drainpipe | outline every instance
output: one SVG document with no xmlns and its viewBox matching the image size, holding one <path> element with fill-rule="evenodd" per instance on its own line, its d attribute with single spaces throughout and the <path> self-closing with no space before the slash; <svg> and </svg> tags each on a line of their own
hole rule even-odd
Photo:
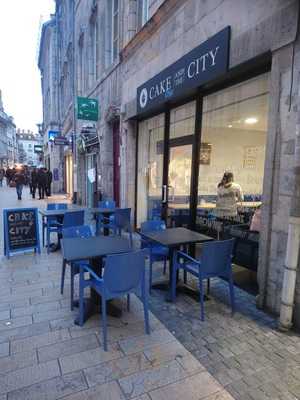
<svg viewBox="0 0 300 400">
<path fill-rule="evenodd" d="M 294 174 L 295 183 L 292 201 L 289 221 L 287 246 L 285 263 L 284 268 L 284 272 L 280 311 L 279 324 L 278 328 L 283 331 L 287 331 L 292 327 L 292 323 L 294 303 L 298 263 L 299 259 L 300 237 L 300 124 L 297 124 L 296 128 L 295 151 Z"/>
</svg>

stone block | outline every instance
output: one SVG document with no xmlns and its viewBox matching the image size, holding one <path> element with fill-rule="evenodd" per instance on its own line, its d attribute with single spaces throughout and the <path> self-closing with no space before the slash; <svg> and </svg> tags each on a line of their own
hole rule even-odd
<svg viewBox="0 0 300 400">
<path fill-rule="evenodd" d="M 43 313 L 47 314 L 48 310 L 49 311 L 57 310 L 61 308 L 59 301 L 54 301 L 56 302 L 52 302 L 42 303 L 30 306 L 20 307 L 11 310 L 11 314 L 13 318 L 23 316 L 30 315 L 38 313 Z M 37 322 L 41 322 L 39 321 L 34 321 Z"/>
<path fill-rule="evenodd" d="M 8 310 L 2 310 L 4 311 L 0 311 L 0 321 L 7 320 L 10 318 L 10 311 Z"/>
<path fill-rule="evenodd" d="M 4 357 L 9 355 L 9 342 L 3 342 L 5 343 L 0 343 L 0 357 Z"/>
<path fill-rule="evenodd" d="M 35 349 L 52 344 L 70 339 L 70 335 L 68 329 L 64 329 L 51 332 L 47 332 L 41 335 L 31 337 L 23 339 L 15 340 L 11 341 L 11 352 L 12 354 Z"/>
<path fill-rule="evenodd" d="M 152 365 L 141 352 L 133 355 L 102 363 L 86 369 L 84 371 L 87 381 L 90 387 L 98 384 L 102 384 L 109 381 L 120 379 L 124 377 L 135 373 L 152 367 Z"/>
<path fill-rule="evenodd" d="M 3 372 L 3 374 L 19 369 L 36 364 L 37 364 L 37 356 L 35 351 L 27 351 L 25 352 L 24 352 L 5 357 L 0 358 L 0 367 L 1 375 Z"/>
<path fill-rule="evenodd" d="M 88 388 L 86 383 L 82 372 L 77 372 L 57 377 L 32 385 L 28 387 L 13 391 L 8 393 L 8 400 L 55 400 L 71 394 L 77 392 L 79 392 Z"/>
<path fill-rule="evenodd" d="M 133 398 L 148 392 L 159 387 L 167 385 L 176 381 L 182 379 L 187 375 L 186 371 L 182 368 L 178 362 L 174 360 L 167 364 L 158 367 L 143 371 L 138 372 L 127 377 L 121 378 L 119 381 L 120 386 L 125 394 L 126 398 Z"/>
<path fill-rule="evenodd" d="M 66 340 L 59 343 L 54 344 L 39 348 L 38 353 L 39 362 L 43 362 L 65 356 L 81 352 L 99 347 L 99 343 L 95 335 L 91 335 L 89 336 L 81 337 L 79 338 Z"/>
<path fill-rule="evenodd" d="M 71 311 L 68 309 L 53 309 L 55 310 L 50 310 L 46 312 L 42 312 L 33 314 L 33 320 L 35 323 L 45 321 L 51 321 L 49 320 L 64 318 L 71 317 L 75 320 L 76 312 L 78 311 Z"/>
<path fill-rule="evenodd" d="M 28 337 L 34 336 L 36 335 L 45 333 L 50 331 L 50 327 L 48 322 L 44 322 L 40 323 L 34 324 L 24 326 L 17 328 L 14 327 L 13 329 L 0 332 L 0 343 L 2 343 L 8 340 L 15 340 Z"/>
<path fill-rule="evenodd" d="M 155 331 L 149 335 L 144 335 L 120 341 L 120 346 L 122 350 L 123 350 L 125 354 L 132 354 L 137 352 L 146 350 L 148 348 L 152 347 L 156 345 L 162 344 L 174 341 L 174 336 L 170 332 L 165 329 Z"/>
<path fill-rule="evenodd" d="M 117 382 L 110 382 L 105 384 L 95 386 L 90 389 L 68 396 L 64 397 L 64 400 L 121 400 L 126 400 Z"/>
<path fill-rule="evenodd" d="M 176 359 L 180 362 L 183 357 L 188 355 L 189 353 L 179 342 L 174 340 L 174 341 L 156 346 L 151 347 L 143 352 L 147 358 L 151 363 L 153 365 L 157 365 L 171 361 Z"/>
<path fill-rule="evenodd" d="M 60 371 L 59 368 L 57 360 L 53 361 L 47 362 L 17 370 L 0 376 L 0 394 L 10 392 L 14 390 L 20 389 L 31 385 L 60 375 Z"/>
<path fill-rule="evenodd" d="M 111 345 L 107 352 L 102 349 L 104 348 L 93 348 L 89 350 L 77 352 L 64 357 L 60 357 L 59 360 L 63 374 L 82 369 L 97 365 L 98 364 L 115 359 L 120 358 L 122 354 L 116 345 Z M 89 337 L 84 336 L 78 339 L 73 339 L 78 341 L 79 339 L 85 344 L 89 341 Z"/>
<path fill-rule="evenodd" d="M 214 395 L 223 391 L 221 387 L 207 372 L 201 372 L 191 377 L 188 377 L 183 380 L 174 383 L 157 389 L 150 392 L 151 400 L 180 400 L 185 399 L 194 400 L 198 400 L 206 398 L 210 395 Z"/>
<path fill-rule="evenodd" d="M 17 328 L 28 325 L 32 324 L 32 317 L 30 316 L 25 316 L 23 317 L 13 318 L 5 320 L 0 321 L 0 335 L 5 332 L 11 331 Z"/>
</svg>

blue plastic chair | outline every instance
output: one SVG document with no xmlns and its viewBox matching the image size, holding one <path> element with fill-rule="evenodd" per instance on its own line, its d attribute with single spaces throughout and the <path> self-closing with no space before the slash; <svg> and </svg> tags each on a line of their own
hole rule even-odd
<svg viewBox="0 0 300 400">
<path fill-rule="evenodd" d="M 75 226 L 63 229 L 62 234 L 63 238 L 76 238 L 78 237 L 83 238 L 87 238 L 92 236 L 92 231 L 90 226 L 86 225 L 82 225 L 80 226 Z M 71 281 L 70 279 L 71 287 L 71 310 L 73 310 L 74 294 L 74 281 L 75 275 L 79 273 L 79 269 L 82 265 L 86 266 L 90 266 L 89 260 L 81 260 L 79 261 L 71 262 L 70 266 L 71 268 Z M 61 284 L 61 294 L 63 294 L 64 288 L 65 275 L 66 267 L 66 263 L 63 263 L 62 267 Z"/>
<path fill-rule="evenodd" d="M 131 248 L 133 245 L 132 231 L 131 220 L 131 208 L 122 208 L 124 209 L 119 209 L 115 212 L 114 217 L 114 221 L 109 224 L 113 229 L 115 234 L 119 234 L 121 237 L 122 230 L 128 231 L 130 240 Z"/>
<path fill-rule="evenodd" d="M 53 216 L 54 217 L 48 217 L 47 219 L 46 221 L 44 217 L 43 219 L 42 228 L 42 234 L 43 248 L 45 245 L 45 231 L 47 228 L 47 220 L 48 220 L 50 225 L 54 226 L 57 222 L 58 223 L 57 217 Z M 47 206 L 47 210 L 56 210 L 67 209 L 68 207 L 69 206 L 65 203 L 48 203 Z"/>
<path fill-rule="evenodd" d="M 99 277 L 92 269 L 86 266 L 80 266 L 79 302 L 79 323 L 82 327 L 84 319 L 84 290 L 87 286 L 93 289 L 101 296 L 103 345 L 106 352 L 107 350 L 107 327 L 106 304 L 107 301 L 115 298 L 119 298 L 127 295 L 127 309 L 130 310 L 130 293 L 134 292 L 141 286 L 141 296 L 144 308 L 145 332 L 150 335 L 148 307 L 148 300 L 145 285 L 145 261 L 148 251 L 146 249 L 133 252 L 107 256 L 105 260 L 103 278 Z M 84 273 L 89 272 L 89 279 L 85 279 Z"/>
<path fill-rule="evenodd" d="M 108 228 L 107 224 L 108 225 L 114 221 L 114 215 L 111 215 L 108 217 L 104 215 L 100 214 L 96 214 L 96 232 L 97 236 L 100 232 L 100 228 Z M 116 202 L 113 200 L 103 200 L 98 202 L 98 208 L 103 208 L 112 209 L 116 208 Z"/>
<path fill-rule="evenodd" d="M 53 233 L 57 233 L 59 238 L 62 234 L 62 230 L 69 227 L 80 226 L 84 224 L 84 210 L 80 210 L 78 211 L 66 212 L 63 219 L 63 223 L 59 223 L 57 222 L 54 226 L 47 224 L 47 251 L 49 254 L 50 234 Z"/>
<path fill-rule="evenodd" d="M 143 238 L 143 234 L 148 232 L 155 231 L 161 231 L 166 229 L 165 221 L 161 220 L 153 220 L 147 221 L 142 223 L 141 226 L 140 233 L 142 237 L 141 244 L 141 248 L 149 248 L 150 252 L 150 256 L 149 283 L 149 287 L 150 293 L 152 286 L 152 266 L 153 262 L 158 261 L 164 261 L 164 275 L 166 272 L 166 264 L 169 254 L 169 248 L 165 247 Z"/>
<path fill-rule="evenodd" d="M 201 305 L 201 320 L 204 321 L 204 297 L 203 280 L 215 277 L 225 278 L 228 282 L 229 286 L 232 311 L 233 314 L 235 309 L 234 290 L 232 271 L 232 256 L 234 243 L 234 239 L 229 240 L 208 242 L 203 244 L 200 260 L 197 260 L 185 253 L 178 251 L 175 257 L 176 262 L 174 262 L 174 271 L 172 277 L 172 286 L 171 290 L 172 294 L 172 300 L 175 300 L 176 294 L 176 277 L 178 269 L 182 269 L 199 278 L 200 303 Z"/>
</svg>

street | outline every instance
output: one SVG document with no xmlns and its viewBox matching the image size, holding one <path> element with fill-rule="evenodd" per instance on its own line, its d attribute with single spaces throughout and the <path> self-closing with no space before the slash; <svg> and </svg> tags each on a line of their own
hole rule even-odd
<svg viewBox="0 0 300 400">
<path fill-rule="evenodd" d="M 0 399 L 83 399 L 114 399 L 133 398 L 142 400 L 175 399 L 175 393 L 184 393 L 187 399 L 232 399 L 251 400 L 266 399 L 294 400 L 300 397 L 300 337 L 294 333 L 284 334 L 276 331 L 276 320 L 255 308 L 255 297 L 236 288 L 238 310 L 233 318 L 228 307 L 227 287 L 222 282 L 212 281 L 211 299 L 206 302 L 206 322 L 201 322 L 199 318 L 199 305 L 187 296 L 180 295 L 175 304 L 166 303 L 162 292 L 153 289 L 150 299 L 152 334 L 148 337 L 144 335 L 140 303 L 136 298 L 133 308 L 133 315 L 124 315 L 120 320 L 110 317 L 109 330 L 111 350 L 105 354 L 101 348 L 101 339 L 99 320 L 97 316 L 89 320 L 82 328 L 75 326 L 73 321 L 77 311 L 71 312 L 69 308 L 69 285 L 62 297 L 59 292 L 61 260 L 60 252 L 48 254 L 43 250 L 41 256 L 29 254 L 13 256 L 10 260 L 1 257 L 0 278 L 1 295 L 0 300 Z M 45 207 L 46 201 L 32 200 L 26 188 L 21 202 L 17 200 L 15 189 L 3 187 L 0 191 L 0 208 L 10 207 Z M 162 266 L 158 264 L 155 273 L 159 276 Z M 1 231 L 1 251 L 3 255 L 3 232 Z"/>
</svg>

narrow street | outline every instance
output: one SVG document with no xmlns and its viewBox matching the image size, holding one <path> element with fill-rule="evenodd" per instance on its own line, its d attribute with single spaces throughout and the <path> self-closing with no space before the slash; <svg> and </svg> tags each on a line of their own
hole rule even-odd
<svg viewBox="0 0 300 400">
<path fill-rule="evenodd" d="M 73 324 L 77 310 L 69 311 L 69 285 L 66 285 L 63 297 L 59 291 L 61 264 L 61 255 L 59 251 L 49 255 L 43 250 L 42 255 L 22 254 L 7 260 L 2 255 L 0 271 L 1 292 L 0 299 L 0 400 L 83 399 L 110 399 L 169 400 L 185 398 L 189 399 L 228 400 L 232 398 L 244 400 L 297 400 L 300 396 L 300 336 L 294 333 L 282 334 L 276 330 L 276 320 L 256 309 L 254 297 L 236 287 L 237 311 L 233 318 L 230 312 L 227 289 L 223 282 L 212 281 L 211 298 L 206 303 L 206 322 L 201 322 L 199 318 L 199 305 L 187 296 L 180 295 L 175 304 L 166 303 L 162 292 L 153 289 L 150 299 L 152 335 L 148 337 L 143 334 L 143 320 L 139 300 L 133 302 L 133 312 L 124 315 L 121 319 L 109 318 L 110 351 L 106 354 L 102 351 L 100 322 L 97 316 L 92 318 L 81 329 Z M 46 201 L 30 200 L 29 191 L 25 189 L 22 201 L 17 202 L 15 189 L 3 187 L 0 191 L 0 209 L 10 206 L 45 207 Z M 161 275 L 161 265 L 157 263 L 156 276 Z M 1 253 L 4 234 L 1 230 Z"/>
</svg>

